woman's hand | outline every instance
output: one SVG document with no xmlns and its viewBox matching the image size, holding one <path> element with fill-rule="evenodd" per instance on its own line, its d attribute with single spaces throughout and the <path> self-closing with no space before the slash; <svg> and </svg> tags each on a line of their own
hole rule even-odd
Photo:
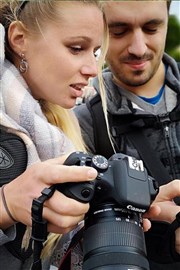
<svg viewBox="0 0 180 270">
<path fill-rule="evenodd" d="M 62 165 L 67 156 L 50 160 L 44 162 L 40 162 L 29 167 L 25 172 L 5 186 L 4 191 L 8 207 L 14 219 L 31 227 L 31 208 L 33 199 L 39 197 L 43 189 L 58 183 L 73 182 L 87 181 L 95 179 L 97 175 L 97 171 L 93 168 L 84 166 L 68 166 Z M 84 215 L 89 209 L 89 204 L 82 203 L 67 197 L 58 191 L 55 191 L 52 197 L 44 203 L 43 216 L 48 222 L 48 231 L 59 233 L 65 233 L 72 229 L 83 219 Z M 8 228 L 13 222 L 9 220 L 1 219 L 0 224 L 1 228 Z"/>
</svg>

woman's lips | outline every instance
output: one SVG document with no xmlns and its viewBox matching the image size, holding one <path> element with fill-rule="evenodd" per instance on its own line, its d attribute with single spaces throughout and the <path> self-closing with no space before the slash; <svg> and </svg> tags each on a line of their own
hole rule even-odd
<svg viewBox="0 0 180 270">
<path fill-rule="evenodd" d="M 79 97 L 81 97 L 83 94 L 83 88 L 88 84 L 84 85 L 86 84 L 71 84 L 70 86 L 71 88 L 72 96 L 76 98 Z"/>
</svg>

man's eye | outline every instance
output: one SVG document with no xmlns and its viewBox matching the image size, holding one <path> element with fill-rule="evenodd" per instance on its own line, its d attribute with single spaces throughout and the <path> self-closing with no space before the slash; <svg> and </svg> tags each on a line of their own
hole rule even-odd
<svg viewBox="0 0 180 270">
<path fill-rule="evenodd" d="M 123 32 L 118 32 L 113 34 L 115 35 L 113 36 L 121 36 L 125 33 Z"/>
<path fill-rule="evenodd" d="M 119 37 L 123 36 L 126 32 L 125 30 L 121 31 L 118 31 L 110 32 L 110 35 L 115 37 Z"/>
<path fill-rule="evenodd" d="M 144 32 L 151 34 L 153 34 L 157 32 L 157 28 L 144 28 Z"/>
</svg>

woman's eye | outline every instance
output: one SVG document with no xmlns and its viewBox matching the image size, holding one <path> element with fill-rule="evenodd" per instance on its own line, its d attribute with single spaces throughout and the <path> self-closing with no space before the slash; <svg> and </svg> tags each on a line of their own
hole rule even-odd
<svg viewBox="0 0 180 270">
<path fill-rule="evenodd" d="M 95 58 L 97 58 L 98 59 L 101 53 L 101 49 L 100 48 L 96 50 L 95 49 L 94 54 Z"/>
<path fill-rule="evenodd" d="M 77 54 L 83 50 L 84 49 L 80 46 L 71 46 L 70 49 L 73 53 Z"/>
</svg>

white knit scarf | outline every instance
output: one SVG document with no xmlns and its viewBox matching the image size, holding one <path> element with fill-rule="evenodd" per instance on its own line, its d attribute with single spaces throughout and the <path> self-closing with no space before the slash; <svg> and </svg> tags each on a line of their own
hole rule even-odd
<svg viewBox="0 0 180 270">
<path fill-rule="evenodd" d="M 4 28 L 0 23 L 0 94 L 0 124 L 9 128 L 13 132 L 19 135 L 24 141 L 27 147 L 28 157 L 28 165 L 29 165 L 40 160 L 42 161 L 56 157 L 76 150 L 70 141 L 60 129 L 50 124 L 45 117 L 37 100 L 34 99 L 26 83 L 20 73 L 15 66 L 5 59 L 4 52 Z"/>
</svg>

